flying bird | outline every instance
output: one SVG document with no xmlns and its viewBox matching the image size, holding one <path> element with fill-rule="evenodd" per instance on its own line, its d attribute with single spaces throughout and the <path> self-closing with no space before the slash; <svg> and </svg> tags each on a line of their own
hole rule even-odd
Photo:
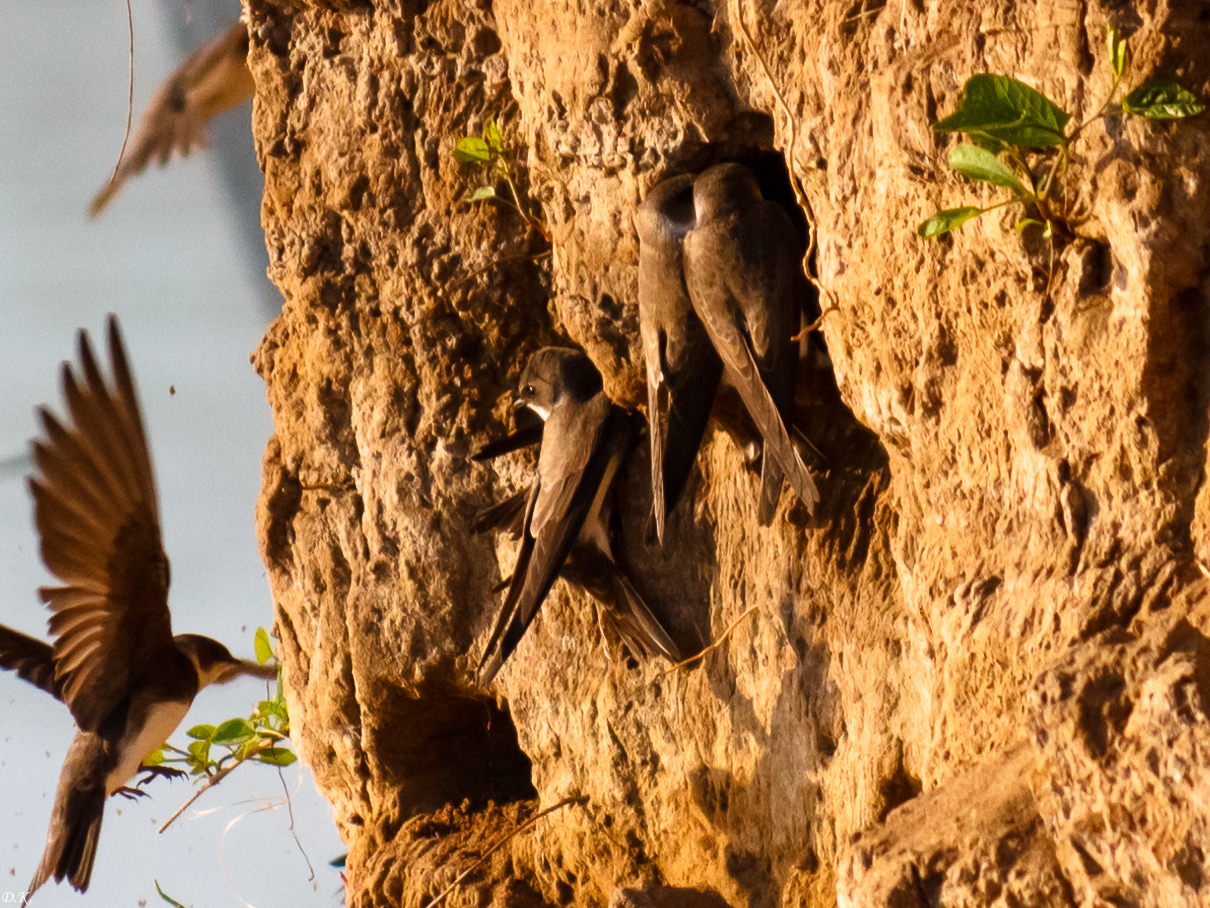
<svg viewBox="0 0 1210 908">
<path fill-rule="evenodd" d="M 37 474 L 29 479 L 43 561 L 61 585 L 39 590 L 52 613 L 48 623 L 54 646 L 0 625 L 0 665 L 67 704 L 78 727 L 59 776 L 45 852 L 29 887 L 30 895 L 51 877 L 84 892 L 90 881 L 106 797 L 132 791 L 124 786 L 177 727 L 200 688 L 245 674 L 270 679 L 277 676 L 274 668 L 235 658 L 220 642 L 195 634 L 173 635 L 168 607 L 169 562 L 162 548 L 156 489 L 134 385 L 116 318 L 109 317 L 108 340 L 113 373 L 112 384 L 102 376 L 86 332 L 79 333 L 79 370 L 64 362 L 62 380 L 70 421 L 63 422 L 44 407 L 39 410 L 46 438 L 32 442 Z"/>
<path fill-rule="evenodd" d="M 537 472 L 527 499 L 521 533 L 521 547 L 505 600 L 479 666 L 479 685 L 486 688 L 521 640 L 559 573 L 589 591 L 605 608 L 598 611 L 604 624 L 610 624 L 638 656 L 659 654 L 672 661 L 680 661 L 680 651 L 615 561 L 609 536 L 610 490 L 615 477 L 634 440 L 630 415 L 612 403 L 603 390 L 601 376 L 584 352 L 550 346 L 534 353 L 523 372 L 516 407 L 529 407 L 544 420 Z"/>
<path fill-rule="evenodd" d="M 695 180 L 693 190 L 696 225 L 686 233 L 683 243 L 685 277 L 690 299 L 724 365 L 727 378 L 734 385 L 764 439 L 759 522 L 767 526 L 774 516 L 784 477 L 810 511 L 819 500 L 817 488 L 790 439 L 785 420 L 793 401 L 797 352 L 792 338 L 799 326 L 800 302 L 807 294 L 792 222 L 779 204 L 764 199 L 752 173 L 741 165 L 730 163 L 712 166 Z"/>
<path fill-rule="evenodd" d="M 89 210 L 90 217 L 97 216 L 129 178 L 142 172 L 154 160 L 162 167 L 176 154 L 187 155 L 195 149 L 207 147 L 209 143 L 207 125 L 211 119 L 251 98 L 256 88 L 247 63 L 249 37 L 247 25 L 239 21 L 201 46 L 157 89 L 142 114 L 134 141 L 110 180 L 92 200 Z"/>
<path fill-rule="evenodd" d="M 684 236 L 695 226 L 694 179 L 690 174 L 664 180 L 649 193 L 634 217 L 640 242 L 638 288 L 640 331 L 646 364 L 653 512 L 656 533 L 662 545 L 667 513 L 675 506 L 692 470 L 707 424 L 724 367 L 691 303 L 685 279 L 682 251 Z"/>
</svg>

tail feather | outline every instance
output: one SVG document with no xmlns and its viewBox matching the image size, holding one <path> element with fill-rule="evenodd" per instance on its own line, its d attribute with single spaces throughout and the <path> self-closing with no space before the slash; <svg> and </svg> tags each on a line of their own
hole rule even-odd
<svg viewBox="0 0 1210 908">
<path fill-rule="evenodd" d="M 73 742 L 61 771 L 44 854 L 29 888 L 30 895 L 52 877 L 57 883 L 66 878 L 77 891 L 84 892 L 88 887 L 95 859 L 106 798 L 105 779 L 111 761 L 100 736 L 80 731 Z"/>
</svg>

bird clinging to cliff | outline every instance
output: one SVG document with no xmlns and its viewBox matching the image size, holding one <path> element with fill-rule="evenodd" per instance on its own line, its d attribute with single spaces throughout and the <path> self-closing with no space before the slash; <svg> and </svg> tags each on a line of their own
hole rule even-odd
<svg viewBox="0 0 1210 908">
<path fill-rule="evenodd" d="M 685 277 L 691 301 L 724 365 L 728 380 L 734 385 L 765 440 L 758 520 L 768 526 L 776 510 L 783 476 L 810 511 L 820 499 L 816 486 L 788 435 L 785 420 L 793 400 L 797 353 L 792 338 L 798 327 L 801 300 L 806 294 L 805 280 L 800 267 L 793 225 L 784 209 L 774 202 L 764 200 L 752 172 L 737 163 L 717 164 L 698 177 L 694 184 L 695 226 L 686 233 L 683 243 Z"/>
<path fill-rule="evenodd" d="M 600 374 L 585 354 L 578 350 L 548 347 L 534 353 L 523 372 L 517 406 L 528 406 L 544 420 L 537 473 L 525 509 L 520 550 L 506 597 L 479 666 L 479 685 L 487 687 L 524 635 L 561 570 L 567 578 L 587 589 L 607 609 L 602 618 L 609 621 L 638 655 L 658 653 L 676 662 L 680 651 L 615 562 L 608 533 L 611 485 L 633 441 L 630 416 L 605 395 Z"/>
<path fill-rule="evenodd" d="M 249 39 L 247 25 L 240 20 L 200 47 L 158 87 L 141 116 L 137 134 L 129 151 L 125 154 L 112 178 L 92 200 L 89 210 L 90 216 L 97 216 L 128 178 L 142 172 L 153 159 L 162 166 L 175 154 L 188 155 L 192 150 L 208 146 L 207 124 L 214 117 L 241 104 L 253 95 L 255 86 L 247 62 Z"/>
<path fill-rule="evenodd" d="M 155 484 L 132 377 L 115 317 L 107 323 L 114 382 L 105 382 L 85 332 L 81 332 L 79 373 L 64 363 L 63 388 L 72 423 L 65 425 L 44 407 L 40 412 L 46 438 L 32 443 L 38 474 L 30 479 L 43 560 L 62 585 L 39 590 L 52 613 L 48 626 L 56 639 L 53 646 L 0 625 L 0 665 L 66 703 L 79 727 L 60 772 L 45 851 L 29 888 L 30 895 L 52 876 L 83 892 L 89 885 L 106 798 L 119 792 L 178 725 L 200 688 L 248 674 L 269 679 L 277 676 L 274 668 L 235 658 L 220 642 L 195 634 L 173 635 L 167 601 L 170 568 L 161 541 Z"/>
<path fill-rule="evenodd" d="M 684 274 L 682 243 L 687 232 L 695 226 L 693 176 L 683 175 L 663 181 L 650 192 L 634 215 L 640 242 L 638 289 L 640 328 L 646 365 L 654 524 L 659 541 L 663 544 L 666 514 L 675 506 L 691 471 L 706 428 L 722 372 L 722 363 L 690 301 Z"/>
</svg>

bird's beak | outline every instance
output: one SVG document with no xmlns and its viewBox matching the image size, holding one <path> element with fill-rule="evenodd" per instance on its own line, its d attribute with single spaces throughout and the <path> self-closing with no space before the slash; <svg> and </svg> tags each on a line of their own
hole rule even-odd
<svg viewBox="0 0 1210 908">
<path fill-rule="evenodd" d="M 211 683 L 226 683 L 242 675 L 248 675 L 268 680 L 276 680 L 278 673 L 277 663 L 260 664 L 254 661 L 238 659 L 215 667 L 215 677 Z"/>
<path fill-rule="evenodd" d="M 523 409 L 529 405 L 529 401 L 523 396 L 519 396 L 513 403 L 513 410 L 519 410 Z"/>
</svg>

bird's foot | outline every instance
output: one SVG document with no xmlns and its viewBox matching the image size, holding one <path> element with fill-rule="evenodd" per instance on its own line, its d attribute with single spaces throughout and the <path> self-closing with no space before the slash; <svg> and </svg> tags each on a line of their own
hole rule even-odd
<svg viewBox="0 0 1210 908">
<path fill-rule="evenodd" d="M 142 765 L 139 770 L 145 775 L 136 782 L 137 786 L 141 787 L 147 784 L 154 778 L 161 777 L 172 779 L 179 778 L 187 778 L 187 773 L 182 770 L 158 764 L 160 765 Z"/>
<path fill-rule="evenodd" d="M 120 795 L 130 800 L 136 800 L 141 797 L 148 797 L 149 795 L 140 789 L 123 786 L 113 791 L 112 795 Z"/>
</svg>

